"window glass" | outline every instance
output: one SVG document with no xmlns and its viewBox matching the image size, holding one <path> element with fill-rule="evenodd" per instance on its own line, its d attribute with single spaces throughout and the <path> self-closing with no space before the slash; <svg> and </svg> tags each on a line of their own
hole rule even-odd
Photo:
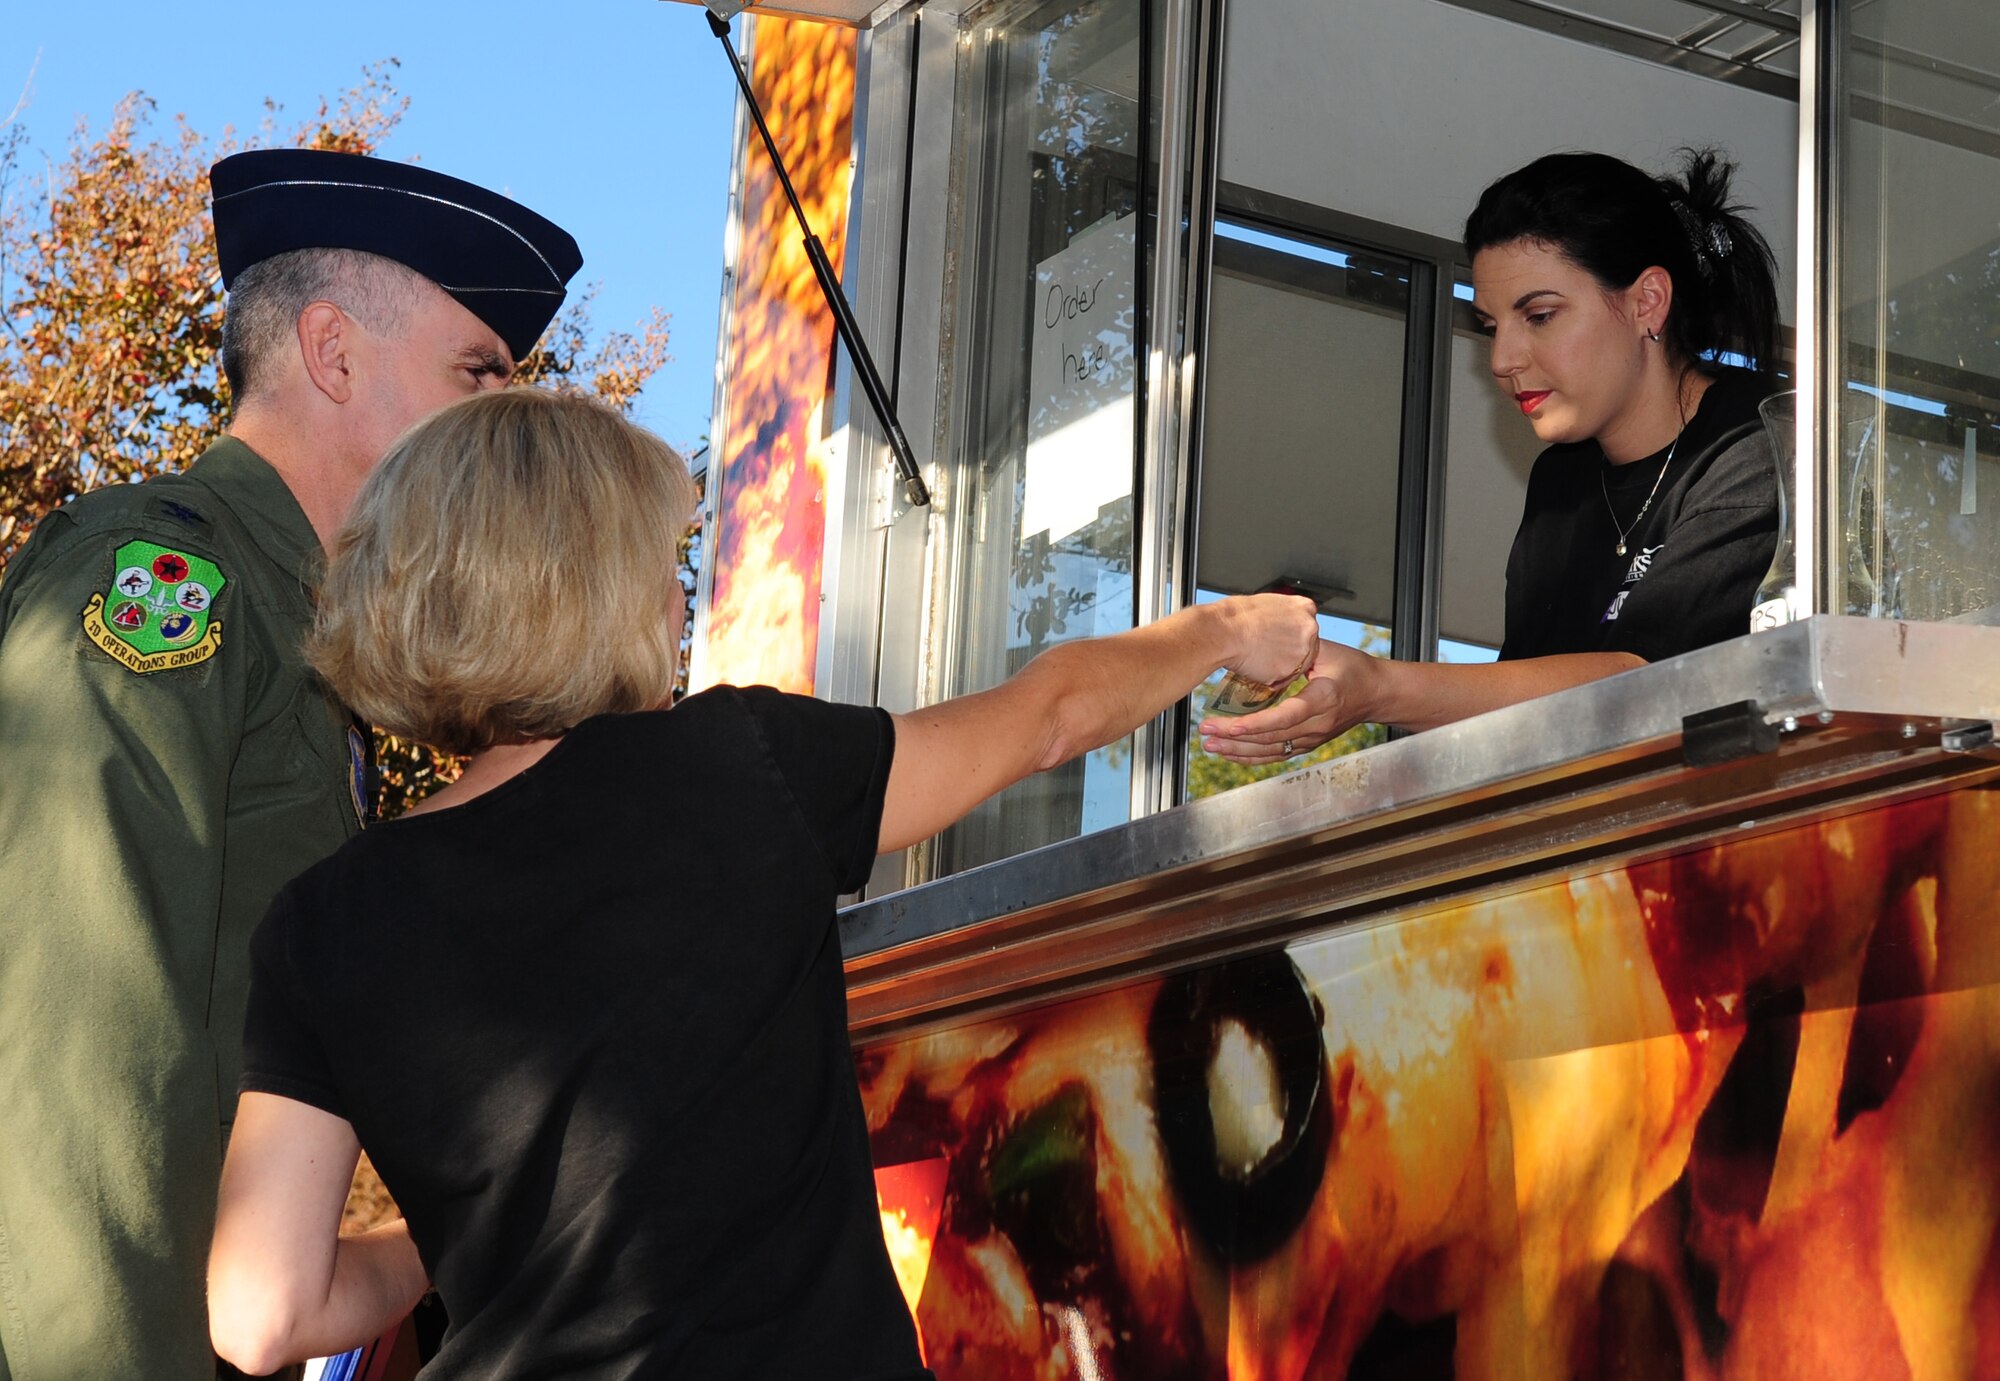
<svg viewBox="0 0 2000 1381">
<path fill-rule="evenodd" d="M 1407 262 L 1225 220 L 1217 225 L 1207 345 L 1196 570 L 1197 586 L 1226 593 L 1250 593 L 1282 583 L 1313 593 L 1325 613 L 1386 628 L 1393 625 L 1396 517 L 1405 345 L 1410 298 Z"/>
<path fill-rule="evenodd" d="M 1206 356 L 1195 575 L 1201 599 L 1287 587 L 1313 596 L 1322 610 L 1322 636 L 1386 657 L 1395 618 L 1395 548 L 1410 267 L 1405 260 L 1226 217 L 1217 223 Z M 1382 726 L 1366 725 L 1286 764 L 1248 770 L 1209 756 L 1190 735 L 1187 796 L 1198 797 L 1383 740 Z M 1198 723 L 1214 682 L 1196 694 L 1193 721 Z"/>
<path fill-rule="evenodd" d="M 1850 88 L 1843 101 L 1840 338 L 1843 391 L 1839 435 L 1824 447 L 1843 527 L 1843 565 L 1833 589 L 1848 612 L 1923 619 L 2000 620 L 2000 233 L 2000 31 L 1991 0 L 1880 0 L 1852 8 L 1844 53 Z"/>
<path fill-rule="evenodd" d="M 1491 662 L 1497 660 L 1499 650 L 1496 646 L 1440 639 L 1437 661 L 1449 664 L 1473 664 Z"/>
<path fill-rule="evenodd" d="M 939 696 L 992 687 L 1057 641 L 1121 631 L 1132 626 L 1138 258 L 1140 13 L 1138 0 L 994 4 L 967 22 L 959 120 L 960 241 L 955 304 L 947 293 L 948 337 L 956 336 L 951 537 L 941 549 L 948 600 L 936 667 Z M 1130 810 L 1130 740 L 1023 783 L 983 806 L 937 842 L 932 872 L 949 873 L 1125 820 Z"/>
</svg>

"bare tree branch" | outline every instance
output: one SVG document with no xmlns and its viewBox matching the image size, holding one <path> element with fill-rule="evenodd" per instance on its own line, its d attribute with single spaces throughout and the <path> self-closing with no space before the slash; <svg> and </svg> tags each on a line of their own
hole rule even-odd
<svg viewBox="0 0 2000 1381">
<path fill-rule="evenodd" d="M 5 128 L 13 123 L 30 104 L 34 79 L 44 50 L 38 48 L 33 59 L 19 95 L 13 107 L 5 118 L 0 120 L 0 128 Z"/>
</svg>

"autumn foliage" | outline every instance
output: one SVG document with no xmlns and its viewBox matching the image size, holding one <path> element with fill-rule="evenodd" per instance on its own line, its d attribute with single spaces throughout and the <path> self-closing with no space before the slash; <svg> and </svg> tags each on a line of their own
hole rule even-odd
<svg viewBox="0 0 2000 1381">
<path fill-rule="evenodd" d="M 153 101 L 138 92 L 125 97 L 100 135 L 79 127 L 58 159 L 35 148 L 19 116 L 0 127 L 0 574 L 44 514 L 91 488 L 180 470 L 193 461 L 227 424 L 230 399 L 218 364 L 224 300 L 208 212 L 208 168 L 224 155 L 251 147 L 290 146 L 374 155 L 409 106 L 393 85 L 397 64 L 391 60 L 366 68 L 361 81 L 294 126 L 279 128 L 280 106 L 267 100 L 255 133 L 206 138 L 177 114 L 163 131 Z M 595 285 L 578 292 L 516 373 L 519 382 L 587 391 L 628 410 L 648 378 L 669 360 L 667 318 L 657 308 L 631 332 L 592 333 L 588 316 Z M 455 773 L 455 765 L 420 746 L 381 737 L 382 809 L 390 815 Z"/>
<path fill-rule="evenodd" d="M 138 92 L 120 102 L 106 131 L 92 139 L 79 129 L 61 160 L 37 167 L 25 125 L 13 124 L 0 143 L 0 480 L 0 567 L 18 549 L 42 514 L 86 489 L 185 467 L 220 430 L 229 402 L 218 364 L 223 299 L 207 212 L 207 167 L 237 149 L 272 143 L 370 153 L 394 126 L 407 103 L 388 85 L 393 63 L 368 70 L 362 83 L 280 138 L 272 125 L 278 108 L 268 103 L 259 136 L 245 141 L 228 132 L 212 143 L 177 116 L 165 136 L 153 133 L 154 104 Z"/>
<path fill-rule="evenodd" d="M 60 160 L 43 161 L 18 121 L 0 132 L 0 469 L 0 570 L 42 514 L 88 488 L 180 469 L 193 460 L 225 424 L 230 400 L 217 360 L 224 302 L 209 224 L 207 170 L 218 158 L 245 148 L 278 145 L 371 154 L 395 128 L 409 102 L 394 89 L 394 60 L 365 69 L 362 81 L 289 130 L 277 127 L 280 107 L 268 101 L 256 133 L 208 139 L 176 115 L 168 132 L 157 130 L 154 102 L 137 92 L 124 99 L 101 135 L 78 129 Z M 657 310 L 635 331 L 590 335 L 587 289 L 566 310 L 520 370 L 522 381 L 588 389 L 625 408 L 666 359 L 667 321 Z"/>
</svg>

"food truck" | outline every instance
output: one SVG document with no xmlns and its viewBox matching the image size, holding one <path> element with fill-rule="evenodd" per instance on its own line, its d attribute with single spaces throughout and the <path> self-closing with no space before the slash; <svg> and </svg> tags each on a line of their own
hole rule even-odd
<svg viewBox="0 0 2000 1381">
<path fill-rule="evenodd" d="M 1500 643 L 1505 560 L 1537 443 L 1487 374 L 1458 230 L 1480 187 L 1545 151 L 1589 147 L 1659 170 L 1682 145 L 1724 149 L 1783 270 L 1789 402 L 1766 412 L 1780 456 L 1786 526 L 1759 632 L 1424 734 L 1359 729 L 1283 772 L 1227 772 L 1192 741 L 1189 705 L 1070 767 L 1023 783 L 927 845 L 887 858 L 841 918 L 853 1036 L 888 1241 L 931 1368 L 957 1378 L 2000 1378 L 2000 433 L 2000 11 L 1979 0 L 774 0 L 735 21 L 752 91 L 833 265 L 930 493 L 913 505 L 803 251 L 800 230 L 746 109 L 738 127 L 692 675 L 905 709 L 995 683 L 1052 642 L 1127 628 L 1213 595 L 1290 587 L 1318 600 L 1327 635 L 1397 659 L 1481 659 Z"/>
</svg>

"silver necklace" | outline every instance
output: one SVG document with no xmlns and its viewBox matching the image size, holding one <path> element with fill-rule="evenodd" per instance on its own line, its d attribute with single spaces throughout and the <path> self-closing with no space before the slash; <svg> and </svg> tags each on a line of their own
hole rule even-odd
<svg viewBox="0 0 2000 1381">
<path fill-rule="evenodd" d="M 1600 468 L 1600 486 L 1614 529 L 1618 531 L 1616 554 L 1621 557 L 1627 555 L 1627 538 L 1641 524 L 1653 501 L 1675 454 L 1680 437 L 1678 433 L 1669 450 L 1653 486 L 1631 524 L 1621 528 L 1604 479 L 1604 471 Z"/>
</svg>

